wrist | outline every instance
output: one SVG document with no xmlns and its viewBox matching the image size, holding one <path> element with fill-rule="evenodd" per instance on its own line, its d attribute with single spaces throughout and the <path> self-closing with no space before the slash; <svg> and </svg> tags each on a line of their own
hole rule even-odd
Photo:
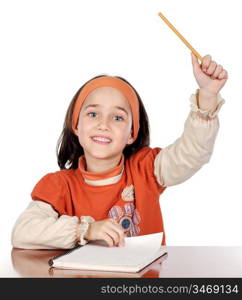
<svg viewBox="0 0 242 300">
<path fill-rule="evenodd" d="M 90 238 L 89 234 L 92 224 L 93 223 L 89 223 L 88 226 L 85 231 L 83 235 L 83 239 L 88 240 L 86 241 L 90 240 Z"/>
<path fill-rule="evenodd" d="M 217 94 L 211 92 L 202 88 L 198 90 L 197 95 L 197 100 L 198 108 L 204 111 L 208 111 L 208 112 L 212 113 L 216 110 L 217 106 Z"/>
<path fill-rule="evenodd" d="M 199 92 L 203 94 L 203 96 L 210 98 L 215 97 L 219 94 L 218 93 L 212 92 L 205 88 L 201 88 L 203 87 L 199 88 Z"/>
<path fill-rule="evenodd" d="M 90 216 L 81 216 L 79 225 L 78 229 L 79 233 L 78 243 L 81 245 L 85 245 L 88 241 L 88 232 L 90 224 L 94 222 L 96 220 Z"/>
<path fill-rule="evenodd" d="M 206 120 L 210 120 L 215 118 L 220 110 L 222 105 L 226 102 L 224 100 L 219 93 L 216 97 L 216 104 L 214 109 L 202 109 L 198 104 L 198 97 L 199 91 L 197 88 L 196 93 L 192 94 L 190 98 L 191 105 L 191 112 L 195 119 L 197 115 L 197 118 Z"/>
</svg>

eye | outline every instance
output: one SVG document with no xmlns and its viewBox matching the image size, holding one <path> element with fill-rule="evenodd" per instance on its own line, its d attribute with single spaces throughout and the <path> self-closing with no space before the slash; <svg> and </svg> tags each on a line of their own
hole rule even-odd
<svg viewBox="0 0 242 300">
<path fill-rule="evenodd" d="M 94 117 L 92 116 L 97 114 L 94 112 L 90 112 L 86 114 L 92 118 Z"/>
<path fill-rule="evenodd" d="M 121 118 L 121 120 L 124 120 L 123 117 L 120 116 L 115 116 L 115 118 Z M 120 120 L 120 119 L 119 120 Z"/>
</svg>

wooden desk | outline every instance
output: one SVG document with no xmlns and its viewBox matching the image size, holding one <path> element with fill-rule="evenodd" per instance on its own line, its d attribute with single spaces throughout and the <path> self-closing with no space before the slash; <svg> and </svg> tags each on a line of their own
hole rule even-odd
<svg viewBox="0 0 242 300">
<path fill-rule="evenodd" d="M 188 246 L 171 246 L 169 247 L 164 247 L 168 254 L 147 267 L 139 273 L 134 276 L 137 277 L 144 277 L 155 278 L 159 277 L 168 278 L 172 277 L 181 278 L 186 277 L 190 278 L 201 277 L 222 277 L 226 278 L 233 277 L 242 277 L 242 247 L 234 247 Z M 120 277 L 133 277 L 133 274 L 102 272 L 97 272 L 73 270 L 63 270 L 50 268 L 48 264 L 48 260 L 55 256 L 66 252 L 66 250 L 29 250 L 15 249 L 13 248 L 11 253 L 12 259 L 12 264 L 19 277 L 66 277 L 70 278 L 89 277 L 99 277 L 103 278 Z"/>
</svg>

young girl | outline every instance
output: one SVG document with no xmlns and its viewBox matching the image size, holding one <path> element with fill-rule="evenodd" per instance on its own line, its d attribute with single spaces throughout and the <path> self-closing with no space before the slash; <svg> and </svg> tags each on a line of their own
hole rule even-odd
<svg viewBox="0 0 242 300">
<path fill-rule="evenodd" d="M 142 102 L 136 90 L 122 77 L 98 76 L 90 80 L 81 87 L 74 97 L 67 111 L 63 129 L 57 148 L 58 164 L 61 170 L 44 176 L 36 185 L 31 194 L 33 200 L 15 223 L 12 233 L 12 246 L 20 248 L 37 249 L 72 248 L 78 244 L 84 245 L 89 241 L 104 240 L 108 246 L 124 246 L 124 237 L 163 232 L 163 240 L 161 244 L 165 245 L 165 234 L 159 202 L 159 197 L 167 187 L 183 182 L 191 176 L 210 160 L 219 126 L 217 114 L 221 106 L 224 102 L 219 93 L 227 80 L 228 76 L 227 72 L 208 55 L 204 57 L 202 63 L 198 63 L 197 58 L 192 54 L 193 73 L 200 88 L 191 97 L 191 110 L 185 124 L 183 134 L 172 144 L 163 149 L 149 147 L 149 129 L 148 118 Z"/>
</svg>

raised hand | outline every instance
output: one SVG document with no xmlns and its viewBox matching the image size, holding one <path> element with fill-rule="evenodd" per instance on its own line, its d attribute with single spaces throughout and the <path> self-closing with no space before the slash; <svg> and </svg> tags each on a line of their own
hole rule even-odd
<svg viewBox="0 0 242 300">
<path fill-rule="evenodd" d="M 193 72 L 196 80 L 200 88 L 201 88 L 209 93 L 216 95 L 218 94 L 225 84 L 228 78 L 228 72 L 224 69 L 222 65 L 218 64 L 214 61 L 213 61 L 211 56 L 209 55 L 204 56 L 201 64 L 199 64 L 198 60 L 195 55 L 191 53 L 192 58 Z"/>
</svg>

